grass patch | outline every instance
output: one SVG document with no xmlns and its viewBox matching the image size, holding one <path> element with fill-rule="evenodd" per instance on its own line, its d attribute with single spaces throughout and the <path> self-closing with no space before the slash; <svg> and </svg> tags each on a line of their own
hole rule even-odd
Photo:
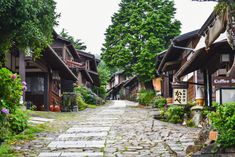
<svg viewBox="0 0 235 157">
<path fill-rule="evenodd" d="M 22 132 L 20 134 L 14 135 L 11 136 L 7 138 L 5 142 L 1 145 L 0 146 L 0 157 L 13 157 L 17 156 L 17 154 L 11 147 L 11 145 L 20 144 L 22 144 L 30 140 L 31 140 L 35 139 L 36 133 L 42 132 L 42 131 L 46 130 L 47 126 L 44 124 L 39 124 L 41 125 L 34 126 L 30 126 Z"/>
<path fill-rule="evenodd" d="M 88 106 L 86 107 L 94 109 L 97 107 L 96 105 L 88 104 Z"/>
</svg>

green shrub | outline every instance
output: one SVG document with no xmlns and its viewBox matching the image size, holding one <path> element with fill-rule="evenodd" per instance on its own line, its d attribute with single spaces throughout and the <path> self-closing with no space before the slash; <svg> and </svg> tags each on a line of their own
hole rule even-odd
<svg viewBox="0 0 235 157">
<path fill-rule="evenodd" d="M 230 147 L 235 146 L 235 102 L 230 102 L 232 103 L 225 103 L 222 105 L 218 105 L 216 109 L 216 111 L 210 113 L 209 115 L 210 121 L 211 119 L 213 129 L 217 130 L 219 133 L 217 141 L 216 141 L 222 148 L 226 148 Z"/>
<path fill-rule="evenodd" d="M 182 106 L 175 105 L 171 105 L 171 107 L 170 105 L 166 112 L 167 120 L 168 121 L 174 123 L 179 123 L 183 121 L 184 109 Z"/>
<path fill-rule="evenodd" d="M 9 110 L 9 113 L 14 113 L 14 112 L 20 105 L 20 99 L 22 95 L 22 92 L 24 87 L 18 75 L 12 73 L 12 72 L 5 68 L 1 68 L 0 71 L 0 96 L 1 100 L 0 103 L 0 109 L 5 108 Z"/>
<path fill-rule="evenodd" d="M 21 82 L 21 80 L 17 74 L 13 74 L 12 72 L 5 68 L 1 68 L 0 71 L 0 124 L 1 125 L 0 130 L 0 141 L 2 141 L 10 135 L 13 134 L 18 133 L 24 130 L 27 126 L 28 121 L 27 120 L 27 115 L 21 109 L 20 99 L 22 96 L 23 90 L 27 89 L 26 88 L 26 83 Z"/>
<path fill-rule="evenodd" d="M 155 108 L 159 108 L 160 109 L 165 107 L 163 106 L 165 106 L 167 102 L 165 98 L 160 96 L 156 97 L 153 99 L 153 107 Z"/>
<path fill-rule="evenodd" d="M 9 117 L 9 119 L 10 129 L 16 133 L 19 133 L 25 130 L 28 126 L 28 121 L 29 117 L 25 112 L 27 111 L 22 111 L 21 109 L 17 109 L 14 114 L 10 114 Z"/>
<path fill-rule="evenodd" d="M 139 104 L 145 105 L 149 105 L 153 98 L 154 98 L 155 94 L 155 92 L 151 90 L 142 90 L 139 92 L 138 99 Z"/>
<path fill-rule="evenodd" d="M 81 95 L 77 94 L 76 98 L 76 102 L 78 106 L 79 110 L 85 110 L 83 109 L 87 108 L 88 104 L 85 102 L 84 101 Z"/>
<path fill-rule="evenodd" d="M 79 86 L 74 89 L 76 93 L 81 95 L 84 100 L 87 104 L 96 104 L 96 101 L 95 96 L 92 91 L 88 90 L 86 87 L 82 86 Z"/>
</svg>

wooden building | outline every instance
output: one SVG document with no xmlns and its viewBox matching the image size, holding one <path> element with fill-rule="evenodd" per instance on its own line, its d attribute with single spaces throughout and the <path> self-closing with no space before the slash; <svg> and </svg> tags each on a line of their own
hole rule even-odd
<svg viewBox="0 0 235 157">
<path fill-rule="evenodd" d="M 112 100 L 116 100 L 120 99 L 120 97 L 124 94 L 123 91 L 124 90 L 121 90 L 124 84 L 127 79 L 127 75 L 123 72 L 125 71 L 121 71 L 114 73 L 111 77 L 107 86 L 107 90 L 108 94 L 107 98 Z"/>
<path fill-rule="evenodd" d="M 78 83 L 79 85 L 83 85 L 89 88 L 91 88 L 95 86 L 98 87 L 100 86 L 100 81 L 98 73 L 97 67 L 99 63 L 99 60 L 95 58 L 95 56 L 94 55 L 83 51 L 78 51 L 77 49 L 77 54 L 79 55 L 79 59 L 78 61 L 81 65 L 78 69 Z"/>
<path fill-rule="evenodd" d="M 170 47 L 167 51 L 162 59 L 160 64 L 158 68 L 158 72 L 167 79 L 172 79 L 172 84 L 176 83 L 179 84 L 187 84 L 188 93 L 188 100 L 194 101 L 197 96 L 197 90 L 201 88 L 204 92 L 204 97 L 206 105 L 210 106 L 213 100 L 222 103 L 228 101 L 235 101 L 235 91 L 233 87 L 231 87 L 235 85 L 234 79 L 235 68 L 234 55 L 235 53 L 233 43 L 229 38 L 227 39 L 224 35 L 225 29 L 228 22 L 222 18 L 214 12 L 209 16 L 209 17 L 201 28 L 201 29 L 176 37 Z M 169 94 L 170 97 L 174 96 Z M 168 88 L 167 86 L 163 88 Z M 173 88 L 171 86 L 170 90 Z"/>
<path fill-rule="evenodd" d="M 90 87 L 95 86 L 99 86 L 99 77 L 97 71 L 97 65 L 99 60 L 95 59 L 94 55 L 88 54 L 84 52 L 79 52 L 79 54 L 70 41 L 60 36 L 55 32 L 53 34 L 54 39 L 53 43 L 49 46 L 42 52 L 42 56 L 38 59 L 34 60 L 33 61 L 32 56 L 28 56 L 18 51 L 14 51 L 6 56 L 7 60 L 6 67 L 14 72 L 19 73 L 23 81 L 26 81 L 27 85 L 27 90 L 24 95 L 24 100 L 27 102 L 31 102 L 32 104 L 37 106 L 37 110 L 49 110 L 50 105 L 62 105 L 62 92 L 72 92 L 74 85 L 81 84 Z"/>
<path fill-rule="evenodd" d="M 116 72 L 116 73 L 112 75 L 108 85 L 107 84 L 108 95 L 108 99 L 117 100 L 115 99 L 129 100 L 136 101 L 139 90 L 140 92 L 141 87 L 140 82 L 139 82 L 137 77 L 136 76 L 130 77 L 125 74 L 124 71 L 119 71 L 121 72 Z"/>
</svg>

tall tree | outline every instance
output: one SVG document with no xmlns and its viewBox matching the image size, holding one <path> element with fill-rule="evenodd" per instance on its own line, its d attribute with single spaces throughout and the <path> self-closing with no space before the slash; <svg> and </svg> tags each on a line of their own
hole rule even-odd
<svg viewBox="0 0 235 157">
<path fill-rule="evenodd" d="M 137 75 L 140 81 L 145 82 L 149 82 L 153 77 L 155 73 L 155 58 L 158 53 L 166 49 L 169 45 L 172 38 L 176 36 L 180 33 L 180 27 L 181 23 L 174 19 L 175 10 L 174 6 L 174 2 L 171 0 L 122 0 L 120 4 L 120 8 L 118 12 L 113 15 L 112 19 L 112 23 L 107 29 L 105 34 L 106 38 L 102 50 L 102 58 L 106 63 L 110 67 L 116 67 L 132 74 Z"/>
<path fill-rule="evenodd" d="M 101 60 L 98 66 L 98 72 L 100 80 L 101 80 L 100 87 L 98 88 L 100 96 L 103 98 L 105 98 L 106 94 L 105 96 L 106 92 L 106 87 L 110 78 L 111 75 L 110 70 L 106 65 L 104 62 L 104 61 Z"/>
<path fill-rule="evenodd" d="M 71 42 L 72 42 L 72 43 L 77 50 L 86 50 L 87 46 L 86 48 L 86 44 L 85 46 L 83 41 L 82 43 L 80 39 L 74 39 L 74 37 L 70 35 L 69 34 L 65 29 L 62 29 L 61 33 L 60 34 L 61 36 L 67 39 Z"/>
<path fill-rule="evenodd" d="M 56 19 L 58 16 L 55 11 L 56 3 L 52 0 L 42 1 L 44 0 L 1 0 L 0 3 L 1 8 L 0 9 L 0 51 L 1 55 L 0 56 L 2 61 L 7 52 L 13 47 L 21 49 L 23 51 L 30 48 L 31 52 L 35 57 L 39 56 L 41 51 L 52 41 L 52 37 L 53 27 L 56 23 Z"/>
</svg>

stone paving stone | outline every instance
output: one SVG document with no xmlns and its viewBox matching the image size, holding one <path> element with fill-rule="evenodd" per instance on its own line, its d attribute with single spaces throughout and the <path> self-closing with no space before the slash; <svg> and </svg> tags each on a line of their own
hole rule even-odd
<svg viewBox="0 0 235 157">
<path fill-rule="evenodd" d="M 65 152 L 67 153 L 63 153 L 62 152 L 61 157 L 103 157 L 103 153 L 101 152 L 93 152 L 95 153 L 87 152 L 77 153 L 73 153 Z"/>
<path fill-rule="evenodd" d="M 45 122 L 50 122 L 55 120 L 53 119 L 43 118 L 39 117 L 31 117 L 30 120 L 40 121 Z"/>
<path fill-rule="evenodd" d="M 61 154 L 61 152 L 43 152 L 45 153 L 40 153 L 38 157 L 59 157 Z"/>
<path fill-rule="evenodd" d="M 69 125 L 68 130 L 63 130 L 54 135 L 43 144 L 36 143 L 35 149 L 41 149 L 41 152 L 52 153 L 48 155 L 53 155 L 53 153 L 62 153 L 58 156 L 72 156 L 76 157 L 85 156 L 124 157 L 158 157 L 185 156 L 185 151 L 188 145 L 191 145 L 197 137 L 199 129 L 189 128 L 156 120 L 153 119 L 153 112 L 157 112 L 150 109 L 137 108 L 137 103 L 126 101 L 112 101 L 110 105 L 93 110 L 87 110 L 83 112 L 82 118 L 77 121 L 63 123 L 65 125 Z M 25 146 L 25 150 L 30 148 Z M 35 142 L 31 144 L 34 146 Z M 39 154 L 43 156 L 43 153 Z M 134 107 L 127 107 L 132 106 Z"/>
<path fill-rule="evenodd" d="M 105 141 L 55 141 L 51 142 L 48 146 L 48 147 L 53 148 L 81 148 L 90 147 L 101 148 L 105 146 Z"/>
<path fill-rule="evenodd" d="M 42 124 L 46 122 L 32 120 L 30 120 L 27 122 L 34 124 Z"/>
<path fill-rule="evenodd" d="M 105 117 L 101 116 L 103 117 L 92 117 L 87 120 L 100 121 L 108 121 L 113 120 L 117 120 L 120 118 L 114 117 Z"/>
<path fill-rule="evenodd" d="M 108 132 L 96 132 L 92 133 L 94 132 L 91 132 L 87 133 L 79 133 L 67 134 L 63 134 L 58 137 L 58 139 L 64 139 L 72 137 L 74 138 L 79 137 L 97 137 L 102 136 L 100 137 L 105 136 L 109 135 L 108 134 Z"/>
<path fill-rule="evenodd" d="M 70 128 L 66 131 L 69 132 L 94 132 L 109 131 L 110 129 L 110 127 L 74 127 Z"/>
</svg>

